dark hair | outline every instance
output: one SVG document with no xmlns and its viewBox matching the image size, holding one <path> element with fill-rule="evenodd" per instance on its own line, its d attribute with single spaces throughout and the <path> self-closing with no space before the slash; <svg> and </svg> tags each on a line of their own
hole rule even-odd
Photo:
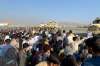
<svg viewBox="0 0 100 66">
<path fill-rule="evenodd" d="M 47 59 L 49 63 L 50 62 L 56 64 L 60 64 L 60 60 L 55 56 L 53 55 L 49 55 L 51 56 Z"/>
<path fill-rule="evenodd" d="M 3 40 L 4 39 L 0 38 L 0 45 L 3 44 Z"/>
<path fill-rule="evenodd" d="M 30 45 L 28 43 L 24 43 L 23 46 L 23 48 L 26 48 Z"/>
<path fill-rule="evenodd" d="M 75 57 L 71 55 L 68 55 L 63 61 L 61 64 L 61 66 L 77 66 L 77 62 Z"/>
<path fill-rule="evenodd" d="M 31 48 L 31 52 L 33 56 L 36 54 L 36 50 L 32 49 Z"/>
<path fill-rule="evenodd" d="M 6 38 L 5 43 L 9 44 L 11 41 L 10 39 L 7 39 Z"/>
<path fill-rule="evenodd" d="M 80 40 L 83 39 L 83 36 L 80 36 Z"/>
<path fill-rule="evenodd" d="M 76 41 L 78 38 L 79 37 L 73 37 L 73 41 Z"/>
<path fill-rule="evenodd" d="M 72 30 L 69 30 L 69 33 L 73 33 Z"/>
<path fill-rule="evenodd" d="M 100 40 L 100 36 L 97 36 L 90 38 L 85 41 L 86 45 L 87 46 L 92 48 L 94 52 L 96 51 L 100 51 L 100 44 L 96 42 L 99 38 Z"/>
<path fill-rule="evenodd" d="M 51 50 L 51 47 L 48 45 L 44 45 L 43 47 L 43 51 L 46 52 L 49 50 Z"/>
<path fill-rule="evenodd" d="M 67 31 L 63 30 L 63 34 L 64 33 Z"/>
<path fill-rule="evenodd" d="M 100 36 L 96 36 L 94 37 L 93 38 L 93 46 L 92 47 L 94 52 L 97 51 L 99 51 L 100 53 L 100 43 L 96 41 L 99 39 L 100 39 Z"/>
<path fill-rule="evenodd" d="M 92 47 L 93 45 L 92 46 L 93 41 L 92 43 L 93 38 L 87 38 L 89 39 L 85 40 L 85 43 L 87 47 Z"/>
</svg>

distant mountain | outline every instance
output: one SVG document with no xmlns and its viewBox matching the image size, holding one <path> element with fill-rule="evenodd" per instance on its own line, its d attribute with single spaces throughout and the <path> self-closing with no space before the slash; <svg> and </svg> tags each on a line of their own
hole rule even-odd
<svg viewBox="0 0 100 66">
<path fill-rule="evenodd" d="M 37 20 L 25 20 L 27 21 L 23 20 L 10 20 L 9 23 L 14 25 L 25 26 L 32 26 L 37 25 L 43 23 L 48 23 L 50 21 L 54 21 L 52 20 L 39 20 L 35 19 Z M 54 19 L 55 22 L 62 26 L 74 27 L 81 26 L 86 26 L 90 23 L 86 22 L 88 23 L 84 22 L 80 22 L 76 21 L 78 22 L 68 21 L 55 21 Z M 8 21 L 7 20 L 7 22 L 8 22 Z"/>
</svg>

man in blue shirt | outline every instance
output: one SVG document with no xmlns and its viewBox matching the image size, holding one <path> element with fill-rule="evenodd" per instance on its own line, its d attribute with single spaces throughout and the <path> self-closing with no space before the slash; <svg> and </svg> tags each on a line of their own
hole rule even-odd
<svg viewBox="0 0 100 66">
<path fill-rule="evenodd" d="M 82 64 L 81 66 L 100 66 L 100 36 L 97 36 L 86 40 L 86 46 L 87 44 L 89 48 L 91 48 L 93 57 L 91 58 L 86 59 Z M 88 50 L 90 51 L 90 49 Z"/>
<path fill-rule="evenodd" d="M 17 63 L 18 59 L 18 56 L 16 55 L 18 55 L 15 48 L 14 47 L 10 45 L 11 39 L 7 38 L 5 40 L 5 44 L 1 45 L 0 46 L 0 59 L 1 61 L 0 66 L 18 66 L 18 61 Z M 2 64 L 2 62 L 3 62 L 3 63 Z"/>
</svg>

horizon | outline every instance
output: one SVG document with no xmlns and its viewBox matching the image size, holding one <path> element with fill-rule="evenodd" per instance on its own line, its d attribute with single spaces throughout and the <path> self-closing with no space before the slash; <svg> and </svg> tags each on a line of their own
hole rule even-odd
<svg viewBox="0 0 100 66">
<path fill-rule="evenodd" d="M 75 1 L 71 0 L 41 0 L 43 1 L 37 0 L 0 0 L 0 23 L 3 22 L 9 22 L 21 24 L 29 24 L 46 22 L 50 20 L 50 19 L 55 21 L 59 23 L 60 22 L 64 22 L 68 23 L 67 22 L 87 24 L 91 23 L 95 18 L 100 16 L 100 6 L 99 4 L 100 0 L 83 0 L 85 1 L 81 0 L 73 0 Z"/>
<path fill-rule="evenodd" d="M 19 25 L 32 25 L 45 24 L 51 22 L 56 22 L 58 24 L 63 24 L 68 25 L 66 24 L 71 25 L 69 24 L 73 25 L 71 24 L 76 25 L 80 25 L 78 24 L 83 25 L 81 24 L 85 25 L 89 25 L 91 22 L 86 23 L 77 21 L 76 22 L 74 21 L 62 21 L 50 20 L 44 21 L 40 21 L 36 22 L 38 21 L 30 22 L 32 21 L 22 22 L 22 20 L 19 24 L 19 22 L 16 22 L 8 20 L 3 20 L 5 21 L 0 21 L 0 24 L 6 24 Z"/>
</svg>

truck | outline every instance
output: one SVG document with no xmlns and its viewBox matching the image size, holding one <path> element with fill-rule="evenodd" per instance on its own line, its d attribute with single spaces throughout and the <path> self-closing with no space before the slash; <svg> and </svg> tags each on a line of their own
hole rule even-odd
<svg viewBox="0 0 100 66">
<path fill-rule="evenodd" d="M 100 18 L 98 16 L 92 23 L 90 26 L 89 24 L 88 31 L 93 33 L 95 35 L 96 34 L 100 34 Z"/>
</svg>

